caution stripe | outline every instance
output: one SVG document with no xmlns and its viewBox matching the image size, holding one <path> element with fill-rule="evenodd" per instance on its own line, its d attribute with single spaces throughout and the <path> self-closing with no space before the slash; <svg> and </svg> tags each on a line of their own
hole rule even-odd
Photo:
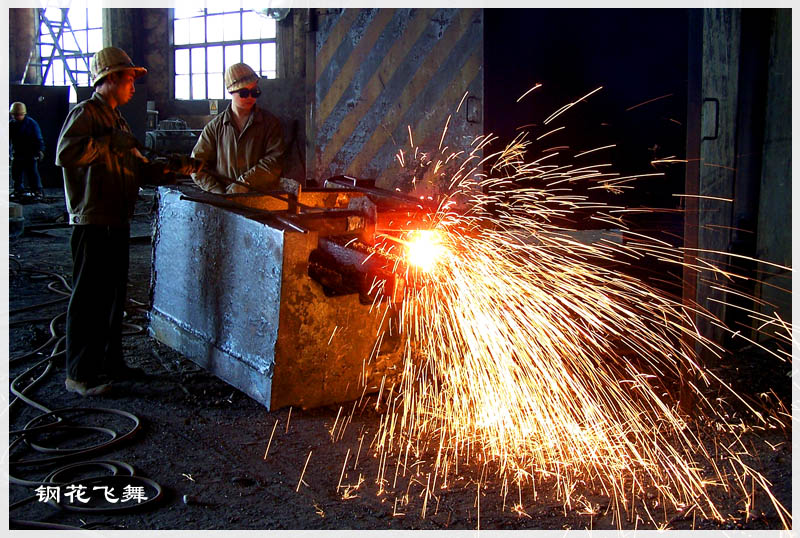
<svg viewBox="0 0 800 538">
<path fill-rule="evenodd" d="M 326 145 L 320 160 L 320 166 L 323 170 L 328 168 L 333 158 L 353 132 L 360 121 L 373 105 L 383 91 L 385 82 L 391 80 L 403 60 L 425 30 L 430 20 L 431 13 L 427 10 L 418 10 L 414 17 L 409 23 L 402 39 L 397 39 L 388 53 L 384 57 L 380 65 L 362 91 L 359 102 L 352 111 L 341 123 L 331 139 Z"/>
<path fill-rule="evenodd" d="M 344 173 L 364 177 L 372 177 L 392 166 L 397 134 L 409 123 L 425 138 L 427 132 L 442 127 L 448 113 L 453 112 L 482 65 L 482 23 L 479 9 L 383 9 L 379 10 L 345 10 L 326 35 L 317 38 L 324 41 L 317 56 L 317 92 L 315 175 L 319 177 Z M 482 78 L 477 87 L 482 98 Z"/>
<path fill-rule="evenodd" d="M 365 58 L 395 13 L 394 9 L 381 9 L 368 26 L 363 36 L 350 54 L 347 60 L 340 70 L 335 80 L 322 100 L 318 108 L 317 118 L 327 118 L 350 84 L 356 71 L 363 66 Z"/>
<path fill-rule="evenodd" d="M 480 74 L 483 62 L 482 54 L 476 52 L 471 55 L 458 74 L 457 80 L 447 87 L 446 92 L 439 98 L 439 103 L 455 103 L 452 107 L 442 106 L 436 109 L 435 113 L 428 116 L 422 115 L 419 121 L 410 128 L 416 145 L 423 148 L 438 148 L 440 141 L 443 137 L 446 145 L 447 135 L 444 131 L 445 127 L 448 123 L 448 117 L 456 113 L 457 105 L 463 97 L 469 87 Z M 377 184 L 384 185 L 400 166 L 396 160 L 392 160 L 392 164 L 382 168 L 377 178 Z M 459 110 L 459 114 L 466 115 L 466 111 L 464 107 Z M 397 148 L 387 148 L 394 154 Z"/>
<path fill-rule="evenodd" d="M 361 175 L 384 144 L 389 140 L 391 135 L 402 123 L 408 109 L 414 104 L 433 76 L 447 59 L 453 50 L 455 44 L 460 41 L 468 29 L 474 14 L 474 10 L 460 10 L 442 37 L 438 40 L 397 101 L 373 132 L 369 139 L 355 156 L 346 169 L 346 173 L 354 175 Z M 440 102 L 426 104 L 428 108 L 447 106 Z"/>
<path fill-rule="evenodd" d="M 319 83 L 320 78 L 324 71 L 324 68 L 328 66 L 334 54 L 350 31 L 359 14 L 359 10 L 354 9 L 346 10 L 338 20 L 335 26 L 328 36 L 320 50 L 316 56 L 316 78 L 315 82 Z"/>
</svg>

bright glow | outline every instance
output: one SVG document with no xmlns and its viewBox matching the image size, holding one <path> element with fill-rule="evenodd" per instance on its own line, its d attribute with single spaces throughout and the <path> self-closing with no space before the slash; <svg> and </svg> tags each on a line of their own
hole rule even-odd
<svg viewBox="0 0 800 538">
<path fill-rule="evenodd" d="M 406 248 L 407 263 L 425 272 L 429 272 L 433 270 L 441 260 L 445 252 L 445 248 L 442 242 L 442 234 L 437 230 L 417 230 L 410 234 Z"/>
<path fill-rule="evenodd" d="M 701 279 L 740 278 L 710 261 L 715 252 L 689 251 L 627 229 L 620 216 L 631 210 L 607 205 L 574 194 L 569 187 L 579 181 L 627 183 L 636 178 L 615 174 L 606 163 L 586 166 L 586 151 L 576 167 L 566 152 L 528 160 L 531 143 L 524 132 L 501 152 L 480 159 L 492 136 L 476 141 L 472 155 L 461 155 L 461 164 L 447 167 L 453 155 L 418 155 L 417 147 L 406 151 L 403 163 L 420 166 L 419 177 L 432 172 L 450 184 L 451 190 L 431 217 L 432 230 L 412 232 L 402 240 L 385 231 L 387 254 L 399 240 L 406 247 L 397 271 L 408 267 L 406 295 L 397 320 L 406 342 L 402 379 L 377 398 L 392 403 L 372 444 L 381 462 L 375 482 L 392 488 L 410 467 L 426 498 L 459 479 L 459 465 L 496 469 L 495 480 L 520 493 L 512 512 L 525 516 L 522 490 L 536 490 L 537 481 L 550 480 L 566 508 L 577 502 L 573 495 L 579 484 L 607 498 L 618 527 L 641 518 L 659 528 L 688 505 L 704 518 L 726 521 L 717 502 L 721 494 L 738 496 L 745 507 L 753 506 L 757 498 L 771 503 L 786 528 L 791 528 L 791 513 L 772 495 L 766 478 L 753 467 L 741 434 L 753 428 L 786 428 L 788 413 L 780 400 L 765 414 L 736 394 L 716 373 L 703 367 L 698 352 L 721 355 L 725 350 L 696 331 L 697 319 L 723 328 L 724 323 L 702 307 L 654 288 L 621 269 L 648 256 L 672 266 L 678 275 L 685 266 L 698 270 Z M 621 229 L 635 241 L 581 243 L 552 222 L 552 217 L 568 217 L 575 211 L 591 211 L 596 219 Z M 792 325 L 771 314 L 748 311 L 762 331 L 784 344 L 772 353 L 778 360 L 791 361 Z M 706 394 L 723 394 L 747 413 L 749 422 L 732 416 L 723 398 L 710 399 Z M 697 421 L 687 421 L 678 406 L 677 395 L 687 397 Z M 396 486 L 395 512 L 406 505 L 403 486 Z"/>
</svg>

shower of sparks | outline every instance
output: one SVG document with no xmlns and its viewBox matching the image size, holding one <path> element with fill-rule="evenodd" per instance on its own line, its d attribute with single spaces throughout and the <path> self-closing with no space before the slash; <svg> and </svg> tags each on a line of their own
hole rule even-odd
<svg viewBox="0 0 800 538">
<path fill-rule="evenodd" d="M 604 183 L 613 193 L 620 183 L 655 174 L 624 177 L 600 171 L 609 164 L 575 167 L 546 160 L 557 152 L 531 162 L 525 159 L 530 143 L 523 132 L 501 152 L 482 157 L 493 136 L 479 137 L 469 155 L 461 155 L 459 169 L 448 177 L 450 188 L 432 219 L 432 230 L 400 236 L 384 235 L 388 242 L 404 244 L 409 285 L 399 318 L 407 342 L 400 397 L 393 398 L 371 447 L 379 460 L 377 484 L 396 482 L 402 459 L 402 476 L 407 475 L 409 452 L 430 468 L 423 512 L 437 484 L 444 490 L 460 465 L 489 462 L 501 482 L 510 481 L 520 486 L 520 498 L 511 511 L 529 517 L 522 504 L 522 485 L 552 477 L 566 507 L 578 482 L 612 499 L 617 525 L 645 517 L 657 528 L 666 528 L 657 512 L 688 510 L 721 521 L 725 518 L 718 508 L 714 490 L 737 491 L 751 507 L 758 488 L 769 498 L 786 528 L 791 527 L 791 515 L 770 492 L 766 479 L 745 463 L 748 453 L 739 437 L 748 428 L 728 420 L 702 389 L 714 386 L 741 401 L 764 426 L 765 418 L 699 363 L 698 347 L 718 356 L 724 351 L 718 344 L 703 337 L 695 326 L 695 316 L 721 327 L 723 323 L 696 304 L 685 303 L 610 266 L 631 264 L 647 256 L 684 268 L 684 250 L 626 229 L 621 218 L 627 209 L 599 203 L 570 192 L 569 186 L 580 180 Z M 579 210 L 592 210 L 593 220 L 624 229 L 631 239 L 625 243 L 603 240 L 590 244 L 579 242 L 551 221 Z M 700 427 L 679 412 L 674 386 L 679 382 L 693 394 L 697 416 L 703 415 L 733 440 L 722 463 L 704 445 Z M 748 311 L 748 316 L 791 345 L 791 326 L 774 316 Z M 733 281 L 737 277 L 693 253 L 695 268 Z M 601 88 L 551 114 L 545 124 Z M 435 156 L 428 156 L 427 166 L 438 171 Z M 777 358 L 789 360 L 789 351 Z"/>
</svg>

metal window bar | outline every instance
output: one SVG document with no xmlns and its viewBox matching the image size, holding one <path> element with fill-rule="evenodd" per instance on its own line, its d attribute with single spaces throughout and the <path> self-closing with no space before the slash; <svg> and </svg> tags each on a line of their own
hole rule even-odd
<svg viewBox="0 0 800 538">
<path fill-rule="evenodd" d="M 239 39 L 235 40 L 228 40 L 209 42 L 207 41 L 201 44 L 193 43 L 177 45 L 173 45 L 173 62 L 175 50 L 189 50 L 189 100 L 194 100 L 192 97 L 194 93 L 194 73 L 191 60 L 191 49 L 204 48 L 205 59 L 204 63 L 205 69 L 204 78 L 206 87 L 205 95 L 208 96 L 208 46 L 238 45 L 240 61 L 243 59 L 244 45 L 251 44 L 278 43 L 276 38 L 242 39 L 243 31 L 243 19 L 244 9 L 238 10 L 239 22 L 238 29 L 239 35 Z M 208 36 L 208 14 L 207 9 L 203 9 L 203 14 L 195 17 L 203 16 L 203 21 L 204 35 Z M 264 60 L 263 57 L 263 50 L 259 46 L 259 65 L 257 71 L 261 77 L 264 72 L 262 68 Z M 186 20 L 184 19 L 177 19 L 172 16 L 171 23 L 174 29 L 175 20 Z M 228 67 L 223 56 L 223 70 Z"/>
<path fill-rule="evenodd" d="M 46 81 L 54 59 L 61 61 L 73 87 L 78 88 L 77 74 L 90 74 L 89 58 L 80 48 L 78 41 L 70 24 L 68 16 L 69 8 L 60 8 L 61 20 L 52 20 L 47 17 L 45 8 L 37 8 L 37 31 L 36 40 L 28 60 L 23 78 L 21 82 L 26 83 L 30 67 L 45 68 L 40 72 L 42 84 Z M 65 50 L 62 46 L 62 41 L 66 31 L 71 34 L 78 50 Z M 72 69 L 67 61 L 69 59 L 81 60 L 86 69 Z M 41 55 L 42 45 L 51 46 L 50 54 L 46 61 L 42 61 Z M 42 41 L 42 29 L 44 25 L 53 43 L 46 43 Z M 76 67 L 81 64 L 75 62 Z M 40 61 L 34 61 L 38 57 Z"/>
</svg>

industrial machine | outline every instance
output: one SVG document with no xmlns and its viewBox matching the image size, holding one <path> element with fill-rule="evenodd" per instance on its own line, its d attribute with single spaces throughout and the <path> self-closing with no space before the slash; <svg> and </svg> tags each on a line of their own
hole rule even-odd
<svg viewBox="0 0 800 538">
<path fill-rule="evenodd" d="M 204 192 L 189 184 L 159 187 L 153 249 L 151 335 L 272 410 L 287 406 L 313 407 L 355 399 L 400 376 L 403 347 L 396 318 L 405 294 L 406 281 L 400 258 L 391 254 L 392 248 L 377 248 L 378 230 L 420 227 L 429 211 L 421 201 L 399 193 L 376 188 L 372 182 L 341 176 L 326 180 L 324 188 L 304 189 L 291 180 L 282 182 L 283 190 L 222 196 Z"/>
<path fill-rule="evenodd" d="M 157 153 L 162 154 L 167 153 L 186 154 L 190 154 L 203 129 L 190 129 L 186 121 L 178 118 L 171 118 L 158 122 L 157 128 L 145 131 L 145 141 L 144 146 L 145 154 Z M 155 111 L 148 111 L 148 113 Z"/>
</svg>

